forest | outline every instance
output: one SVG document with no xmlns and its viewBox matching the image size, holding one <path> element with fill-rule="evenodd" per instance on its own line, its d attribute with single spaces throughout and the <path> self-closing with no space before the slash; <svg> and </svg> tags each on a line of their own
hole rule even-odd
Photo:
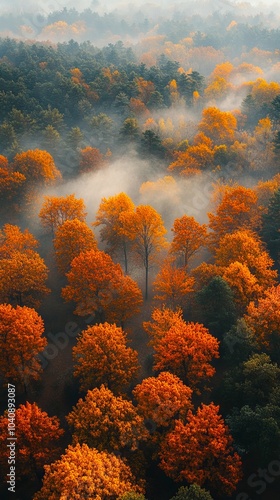
<svg viewBox="0 0 280 500">
<path fill-rule="evenodd" d="M 97 1 L 76 7 L 70 3 L 50 5 L 26 3 L 26 11 L 4 5 L 0 9 L 0 264 L 0 499 L 42 500 L 278 500 L 280 484 L 280 12 L 276 5 L 216 0 L 178 2 L 120 3 L 111 0 L 106 7 Z"/>
</svg>

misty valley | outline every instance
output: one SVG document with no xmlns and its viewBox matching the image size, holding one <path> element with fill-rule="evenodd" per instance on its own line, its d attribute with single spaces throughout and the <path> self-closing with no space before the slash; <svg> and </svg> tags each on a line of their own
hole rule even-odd
<svg viewBox="0 0 280 500">
<path fill-rule="evenodd" d="M 280 18 L 279 4 L 235 0 L 155 2 L 84 1 L 80 3 L 55 1 L 51 6 L 28 0 L 25 5 L 3 1 L 0 7 L 0 375 L 0 493 L 1 499 L 43 500 L 278 500 L 280 484 Z"/>
</svg>

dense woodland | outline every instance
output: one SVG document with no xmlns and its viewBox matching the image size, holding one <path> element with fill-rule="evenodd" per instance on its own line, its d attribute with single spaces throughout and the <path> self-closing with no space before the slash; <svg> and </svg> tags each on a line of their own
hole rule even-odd
<svg viewBox="0 0 280 500">
<path fill-rule="evenodd" d="M 97 499 L 102 500 L 275 500 L 279 497 L 280 457 L 280 75 L 279 47 L 280 35 L 276 15 L 251 12 L 248 4 L 222 12 L 211 12 L 206 1 L 204 15 L 182 10 L 170 17 L 136 10 L 125 16 L 117 10 L 107 14 L 86 10 L 64 9 L 38 16 L 10 14 L 0 15 L 0 217 L 0 348 L 1 405 L 0 430 L 1 498 L 8 498 L 7 385 L 16 385 L 16 493 L 10 495 L 19 500 Z"/>
</svg>

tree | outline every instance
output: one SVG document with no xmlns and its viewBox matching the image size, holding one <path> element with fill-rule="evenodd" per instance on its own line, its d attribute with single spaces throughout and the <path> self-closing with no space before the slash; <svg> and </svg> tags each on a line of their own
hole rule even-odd
<svg viewBox="0 0 280 500">
<path fill-rule="evenodd" d="M 166 435 L 161 445 L 160 458 L 160 466 L 168 476 L 172 478 L 176 481 L 181 481 L 186 480 L 190 483 L 197 483 L 200 487 L 207 482 L 211 488 L 228 495 L 232 494 L 241 478 L 241 461 L 239 455 L 233 452 L 232 445 L 233 441 L 228 428 L 225 424 L 223 419 L 219 413 L 219 407 L 212 403 L 208 405 L 202 404 L 195 414 L 189 411 L 186 425 L 180 420 L 176 421 L 174 429 Z"/>
<path fill-rule="evenodd" d="M 87 147 L 82 149 L 81 148 L 80 153 L 79 172 L 82 173 L 94 172 L 98 170 L 104 166 L 105 165 L 105 161 L 104 156 L 100 151 L 98 148 L 94 148 L 89 146 Z"/>
<path fill-rule="evenodd" d="M 135 479 L 132 474 L 130 468 L 126 465 L 122 459 L 105 451 L 100 451 L 90 448 L 85 444 L 74 446 L 68 446 L 64 455 L 58 460 L 52 464 L 45 466 L 45 474 L 42 489 L 34 495 L 34 500 L 58 500 L 62 498 L 71 498 L 71 500 L 77 500 L 88 497 L 102 500 L 113 499 L 129 491 L 141 492 L 143 490 L 135 484 Z"/>
<path fill-rule="evenodd" d="M 211 335 L 208 330 L 202 324 L 189 322 L 188 324 L 182 319 L 180 320 L 167 331 L 167 332 L 155 345 L 155 362 L 154 366 L 155 370 L 164 371 L 169 371 L 182 379 L 189 386 L 199 392 L 198 387 L 202 381 L 206 381 L 214 375 L 215 369 L 210 363 L 213 358 L 219 358 L 219 352 L 218 350 L 219 344 L 218 340 Z"/>
<path fill-rule="evenodd" d="M 153 284 L 153 287 L 157 294 L 154 298 L 162 302 L 167 307 L 173 310 L 179 307 L 183 307 L 186 303 L 188 294 L 193 291 L 194 278 L 189 276 L 184 269 L 176 269 L 172 263 L 167 261 L 162 267 Z"/>
<path fill-rule="evenodd" d="M 82 252 L 98 248 L 94 234 L 84 221 L 82 221 L 76 218 L 71 220 L 67 220 L 57 228 L 55 235 L 54 242 L 55 256 L 58 268 L 63 275 L 69 271 L 72 260 Z"/>
<path fill-rule="evenodd" d="M 200 291 L 198 291 L 195 297 L 200 309 L 199 314 L 204 325 L 209 329 L 211 333 L 219 338 L 228 330 L 232 327 L 236 320 L 236 311 L 234 303 L 234 295 L 232 290 L 225 280 L 219 276 L 215 276 Z"/>
<path fill-rule="evenodd" d="M 10 258 L 14 252 L 19 252 L 29 254 L 28 250 L 34 250 L 39 244 L 35 237 L 30 233 L 28 229 L 21 231 L 20 227 L 16 225 L 5 224 L 0 231 L 0 259 Z"/>
<path fill-rule="evenodd" d="M 163 221 L 159 213 L 152 207 L 148 205 L 138 205 L 133 215 L 126 212 L 122 212 L 122 219 L 126 221 L 129 226 L 128 236 L 133 242 L 133 248 L 145 269 L 145 298 L 148 299 L 148 281 L 151 264 L 157 260 L 159 252 L 163 249 L 166 244 L 164 237 L 167 231 L 164 226 Z"/>
<path fill-rule="evenodd" d="M 176 325 L 180 326 L 182 321 L 182 310 L 179 308 L 175 311 L 164 306 L 161 308 L 154 308 L 151 317 L 153 321 L 143 322 L 143 326 L 147 333 L 150 335 L 151 339 L 150 343 L 155 346 L 165 335 L 169 331 L 171 327 Z"/>
<path fill-rule="evenodd" d="M 76 302 L 75 314 L 83 316 L 93 313 L 102 320 L 107 320 L 123 324 L 130 317 L 138 313 L 142 304 L 142 295 L 137 283 L 128 276 L 124 276 L 119 264 L 114 264 L 110 256 L 101 251 L 93 249 L 79 254 L 72 262 L 70 271 L 67 273 L 68 285 L 62 289 L 62 296 L 67 301 L 72 300 Z"/>
<path fill-rule="evenodd" d="M 70 220 L 77 219 L 81 221 L 85 220 L 87 214 L 85 210 L 85 207 L 83 199 L 77 199 L 73 193 L 69 195 L 60 197 L 52 196 L 45 196 L 43 204 L 39 213 L 39 218 L 40 216 L 42 226 L 46 228 L 47 230 L 52 232 L 53 236 L 58 227 L 62 225 L 66 220 Z"/>
<path fill-rule="evenodd" d="M 132 491 L 130 492 L 128 492 L 123 495 L 117 498 L 119 499 L 116 500 L 147 500 L 144 496 L 143 494 L 136 493 Z"/>
<path fill-rule="evenodd" d="M 107 243 L 106 249 L 112 257 L 120 251 L 121 251 L 123 255 L 125 272 L 126 274 L 128 271 L 128 257 L 129 239 L 126 225 L 126 221 L 133 213 L 135 207 L 129 196 L 124 193 L 118 193 L 120 194 L 106 198 L 102 198 L 96 217 L 96 222 L 92 224 L 96 227 L 102 226 L 100 232 L 101 240 Z M 127 215 L 127 218 L 122 217 L 123 212 Z"/>
<path fill-rule="evenodd" d="M 259 285 L 256 276 L 253 275 L 246 264 L 243 264 L 237 261 L 231 263 L 228 267 L 224 269 L 222 276 L 231 289 L 234 294 L 234 302 L 239 315 L 243 315 L 250 301 L 254 300 L 259 297 L 263 294 L 263 287 Z"/>
<path fill-rule="evenodd" d="M 171 243 L 170 252 L 176 255 L 182 255 L 183 259 L 183 266 L 187 268 L 189 261 L 206 242 L 207 234 L 207 228 L 206 224 L 200 224 L 192 217 L 184 215 L 180 218 L 175 219 L 173 226 L 171 229 L 174 235 Z"/>
<path fill-rule="evenodd" d="M 27 477 L 31 479 L 37 478 L 41 479 L 44 465 L 50 463 L 58 457 L 60 453 L 60 449 L 58 445 L 59 440 L 64 432 L 60 427 L 59 421 L 57 417 L 51 417 L 39 408 L 36 403 L 31 403 L 27 402 L 18 407 L 15 412 L 16 433 L 16 462 L 17 478 Z M 7 468 L 8 459 L 10 452 L 7 448 L 7 442 L 8 416 L 6 412 L 0 419 L 0 442 L 3 471 Z"/>
<path fill-rule="evenodd" d="M 268 349 L 271 353 L 276 354 L 279 358 L 280 350 L 280 339 L 279 335 L 280 323 L 280 285 L 266 289 L 264 293 L 264 297 L 259 298 L 256 304 L 252 301 L 247 308 L 247 314 L 244 315 L 245 321 L 252 330 L 258 344 L 262 347 Z"/>
<path fill-rule="evenodd" d="M 268 247 L 269 251 L 271 255 L 274 260 L 279 260 L 280 248 L 280 227 L 279 223 L 280 217 L 280 189 L 278 189 L 271 198 L 268 207 L 267 212 L 263 214 L 262 219 L 261 235 L 266 243 Z"/>
<path fill-rule="evenodd" d="M 80 399 L 70 414 L 66 417 L 68 423 L 74 431 L 73 436 L 73 443 L 85 443 L 92 448 L 96 448 L 100 451 L 119 452 L 124 449 L 135 450 L 139 447 L 139 442 L 147 437 L 147 432 L 145 428 L 143 418 L 138 414 L 136 409 L 131 402 L 124 399 L 120 396 L 116 396 L 107 388 L 103 384 L 101 387 L 88 391 L 84 400 Z"/>
<path fill-rule="evenodd" d="M 220 241 L 218 248 L 216 250 L 216 256 L 215 261 L 216 265 L 226 267 L 235 262 L 238 262 L 244 265 L 246 265 L 251 274 L 257 279 L 257 284 L 261 287 L 265 288 L 270 287 L 276 283 L 277 271 L 272 269 L 273 261 L 264 249 L 261 241 L 257 235 L 247 230 L 239 230 L 233 233 L 225 235 Z"/>
<path fill-rule="evenodd" d="M 52 157 L 49 152 L 42 150 L 37 149 L 33 150 L 29 150 L 25 152 L 19 153 L 15 156 L 12 165 L 13 171 L 19 172 L 25 176 L 28 183 L 33 185 L 37 184 L 42 185 L 48 185 L 53 183 L 61 178 L 61 174 L 55 165 L 54 161 Z"/>
<path fill-rule="evenodd" d="M 225 144 L 229 143 L 233 141 L 234 137 L 235 130 L 237 126 L 237 121 L 235 117 L 231 112 L 225 111 L 221 111 L 215 107 L 210 107 L 203 110 L 202 119 L 199 125 L 199 130 L 203 132 L 207 136 L 216 144 Z"/>
<path fill-rule="evenodd" d="M 176 376 L 168 372 L 162 372 L 156 377 L 149 377 L 145 379 L 133 389 L 133 394 L 137 402 L 137 411 L 147 420 L 151 420 L 156 427 L 170 427 L 174 421 L 174 417 L 184 419 L 187 413 L 192 407 L 191 398 L 192 394 L 192 390 L 188 387 Z"/>
<path fill-rule="evenodd" d="M 208 214 L 209 218 L 209 226 L 213 233 L 210 233 L 210 239 L 213 245 L 217 245 L 223 236 L 241 229 L 254 231 L 259 225 L 260 221 L 260 217 L 257 196 L 253 190 L 242 186 L 233 187 L 226 190 L 218 207 L 215 215 L 211 213 Z"/>
<path fill-rule="evenodd" d="M 97 385 L 103 384 L 115 393 L 121 392 L 125 386 L 129 385 L 139 368 L 138 361 L 137 352 L 127 346 L 127 337 L 124 331 L 118 326 L 105 323 L 89 327 L 83 331 L 79 337 L 77 344 L 73 349 L 73 353 L 75 368 L 74 375 L 81 380 L 81 390 L 87 390 Z"/>
<path fill-rule="evenodd" d="M 213 498 L 208 491 L 207 491 L 196 484 L 193 484 L 188 487 L 180 487 L 178 491 L 175 496 L 170 499 L 171 500 L 213 500 Z"/>
<path fill-rule="evenodd" d="M 46 286 L 48 270 L 43 260 L 37 252 L 31 250 L 27 253 L 16 251 L 12 252 L 11 257 L 0 259 L 0 301 L 22 306 L 24 305 L 34 307 L 39 307 L 43 297 L 51 291 Z"/>
<path fill-rule="evenodd" d="M 0 304 L 0 335 L 1 359 L 0 367 L 1 375 L 5 381 L 13 381 L 22 383 L 25 389 L 30 380 L 39 378 L 41 370 L 41 366 L 36 356 L 43 350 L 47 343 L 46 339 L 42 335 L 44 331 L 44 324 L 42 319 L 35 310 L 24 306 L 22 307 L 18 306 L 14 308 L 9 304 Z"/>
</svg>

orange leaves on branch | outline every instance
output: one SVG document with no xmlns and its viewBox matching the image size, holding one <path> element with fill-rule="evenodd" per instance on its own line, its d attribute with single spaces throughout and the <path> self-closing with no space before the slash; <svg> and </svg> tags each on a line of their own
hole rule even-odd
<svg viewBox="0 0 280 500">
<path fill-rule="evenodd" d="M 80 154 L 79 171 L 81 173 L 95 172 L 106 165 L 106 162 L 104 156 L 100 151 L 98 148 L 94 148 L 89 146 L 85 148 L 80 150 Z"/>
<path fill-rule="evenodd" d="M 207 240 L 207 226 L 204 224 L 200 224 L 196 221 L 194 217 L 184 215 L 180 218 L 175 219 L 173 226 L 171 230 L 174 234 L 170 249 L 170 253 L 183 257 L 183 266 L 187 268 L 189 261 L 206 242 Z"/>
<path fill-rule="evenodd" d="M 55 235 L 54 241 L 55 257 L 59 271 L 64 274 L 69 271 L 72 260 L 82 252 L 98 248 L 94 234 L 85 222 L 84 222 L 76 218 L 71 220 L 67 220 L 61 225 L 58 228 Z"/>
<path fill-rule="evenodd" d="M 34 248 L 38 247 L 38 242 L 32 234 L 26 229 L 22 232 L 18 226 L 9 224 L 5 224 L 0 232 L 0 259 L 4 258 L 8 258 L 12 256 L 14 252 L 29 253 L 29 250 L 34 250 Z"/>
<path fill-rule="evenodd" d="M 137 408 L 139 413 L 143 416 L 145 420 L 152 420 L 157 427 L 169 427 L 175 419 L 173 417 L 185 419 L 187 413 L 192 407 L 191 398 L 192 390 L 188 387 L 176 376 L 168 372 L 162 372 L 156 377 L 150 377 L 145 379 L 133 389 L 133 394 L 137 402 Z"/>
<path fill-rule="evenodd" d="M 154 344 L 155 352 L 155 362 L 154 366 L 155 370 L 164 371 L 169 371 L 179 377 L 188 385 L 196 390 L 199 385 L 213 376 L 215 372 L 214 368 L 210 363 L 212 359 L 219 357 L 219 343 L 217 339 L 210 334 L 208 329 L 201 324 L 197 323 L 187 323 L 182 319 L 172 326 L 163 337 Z"/>
<path fill-rule="evenodd" d="M 85 443 L 92 448 L 96 448 L 101 451 L 119 451 L 124 448 L 132 450 L 136 450 L 139 446 L 139 442 L 147 437 L 147 432 L 145 428 L 143 418 L 138 415 L 136 409 L 131 402 L 124 399 L 120 396 L 116 396 L 107 388 L 102 385 L 100 388 L 96 388 L 88 391 L 84 400 L 80 399 L 70 414 L 66 417 L 69 424 L 73 427 L 74 431 L 73 437 L 74 443 Z"/>
<path fill-rule="evenodd" d="M 60 427 L 59 421 L 57 417 L 51 417 L 39 408 L 36 403 L 31 403 L 27 402 L 23 405 L 20 405 L 15 412 L 16 438 L 16 468 L 18 477 L 27 477 L 34 479 L 36 476 L 41 477 L 44 465 L 50 463 L 58 457 L 60 453 L 58 442 L 64 432 Z M 2 450 L 1 456 L 7 461 L 7 437 L 8 419 L 5 414 L 0 419 L 0 446 Z"/>
<path fill-rule="evenodd" d="M 46 472 L 44 477 L 42 489 L 34 495 L 34 500 L 57 500 L 65 498 L 71 498 L 71 500 L 80 500 L 83 498 L 91 498 L 97 500 L 114 499 L 123 494 L 130 491 L 142 492 L 142 489 L 135 484 L 135 479 L 130 469 L 121 458 L 107 452 L 99 452 L 98 450 L 90 448 L 85 444 L 74 446 L 69 446 L 59 460 L 49 466 L 44 467 Z"/>
<path fill-rule="evenodd" d="M 71 270 L 67 273 L 68 285 L 62 289 L 62 296 L 67 301 L 72 300 L 76 302 L 75 314 L 82 316 L 93 313 L 101 318 L 116 322 L 121 324 L 130 317 L 139 312 L 142 301 L 142 294 L 137 284 L 129 277 L 123 275 L 120 265 L 113 262 L 110 256 L 101 251 L 93 249 L 79 254 L 71 263 Z"/>
<path fill-rule="evenodd" d="M 247 313 L 244 317 L 248 326 L 252 329 L 256 340 L 260 345 L 274 352 L 275 352 L 275 348 L 279 350 L 280 314 L 280 285 L 273 287 L 266 290 L 263 297 L 258 299 L 258 303 L 251 302 L 247 309 Z"/>
<path fill-rule="evenodd" d="M 90 389 L 94 386 L 103 384 L 114 392 L 119 393 L 130 383 L 139 369 L 137 352 L 127 346 L 127 338 L 125 332 L 119 327 L 105 323 L 103 324 L 95 325 L 82 332 L 78 340 L 77 344 L 73 349 L 75 368 L 74 374 L 81 380 L 81 389 L 86 390 Z"/>
<path fill-rule="evenodd" d="M 41 221 L 42 226 L 51 231 L 53 235 L 58 227 L 62 225 L 66 220 L 70 220 L 77 219 L 81 221 L 85 220 L 87 213 L 85 210 L 85 205 L 83 199 L 77 199 L 73 193 L 69 195 L 60 197 L 52 196 L 45 196 L 43 204 L 39 214 Z"/>
<path fill-rule="evenodd" d="M 151 316 L 152 320 L 147 322 L 143 322 L 143 326 L 145 330 L 151 337 L 151 344 L 156 345 L 161 339 L 169 330 L 172 326 L 181 325 L 182 319 L 182 310 L 178 308 L 176 311 L 174 311 L 166 307 L 161 308 L 155 308 L 153 311 Z"/>
<path fill-rule="evenodd" d="M 172 478 L 176 481 L 187 481 L 190 483 L 195 483 L 201 486 L 207 482 L 210 486 L 218 492 L 222 492 L 227 495 L 231 495 L 235 489 L 242 476 L 241 463 L 239 455 L 233 452 L 232 444 L 233 440 L 229 433 L 229 430 L 219 412 L 219 407 L 212 403 L 208 405 L 203 405 L 198 409 L 196 414 L 189 412 L 186 424 L 179 420 L 176 421 L 174 429 L 166 435 L 161 447 L 160 456 L 161 461 L 160 466 L 168 476 Z"/>
<path fill-rule="evenodd" d="M 194 278 L 189 276 L 184 269 L 177 269 L 172 262 L 167 261 L 162 267 L 153 284 L 153 287 L 156 292 L 154 299 L 160 301 L 167 307 L 174 310 L 187 304 L 188 294 L 193 291 Z"/>
<path fill-rule="evenodd" d="M 43 350 L 47 343 L 46 339 L 42 335 L 44 331 L 44 327 L 43 320 L 34 309 L 18 306 L 15 308 L 8 304 L 0 304 L 0 342 L 1 358 L 0 367 L 1 377 L 8 381 L 19 382 L 26 386 L 30 380 L 39 378 L 41 367 L 39 362 L 36 356 Z"/>
<path fill-rule="evenodd" d="M 53 183 L 61 178 L 61 174 L 55 165 L 54 161 L 52 157 L 49 152 L 42 150 L 37 149 L 33 150 L 29 150 L 25 152 L 19 153 L 15 156 L 12 165 L 13 170 L 18 172 L 24 175 L 30 184 L 35 184 L 48 185 Z"/>
<path fill-rule="evenodd" d="M 213 233 L 211 233 L 210 238 L 214 244 L 217 244 L 222 237 L 241 228 L 254 230 L 260 225 L 260 216 L 257 197 L 256 193 L 252 189 L 241 186 L 233 186 L 226 189 L 217 209 L 215 214 L 209 213 L 209 226 Z"/>
<path fill-rule="evenodd" d="M 199 129 L 216 144 L 231 143 L 234 139 L 235 131 L 237 127 L 237 121 L 235 117 L 231 112 L 221 111 L 215 107 L 210 107 L 203 110 L 202 119 L 199 125 Z"/>
</svg>

